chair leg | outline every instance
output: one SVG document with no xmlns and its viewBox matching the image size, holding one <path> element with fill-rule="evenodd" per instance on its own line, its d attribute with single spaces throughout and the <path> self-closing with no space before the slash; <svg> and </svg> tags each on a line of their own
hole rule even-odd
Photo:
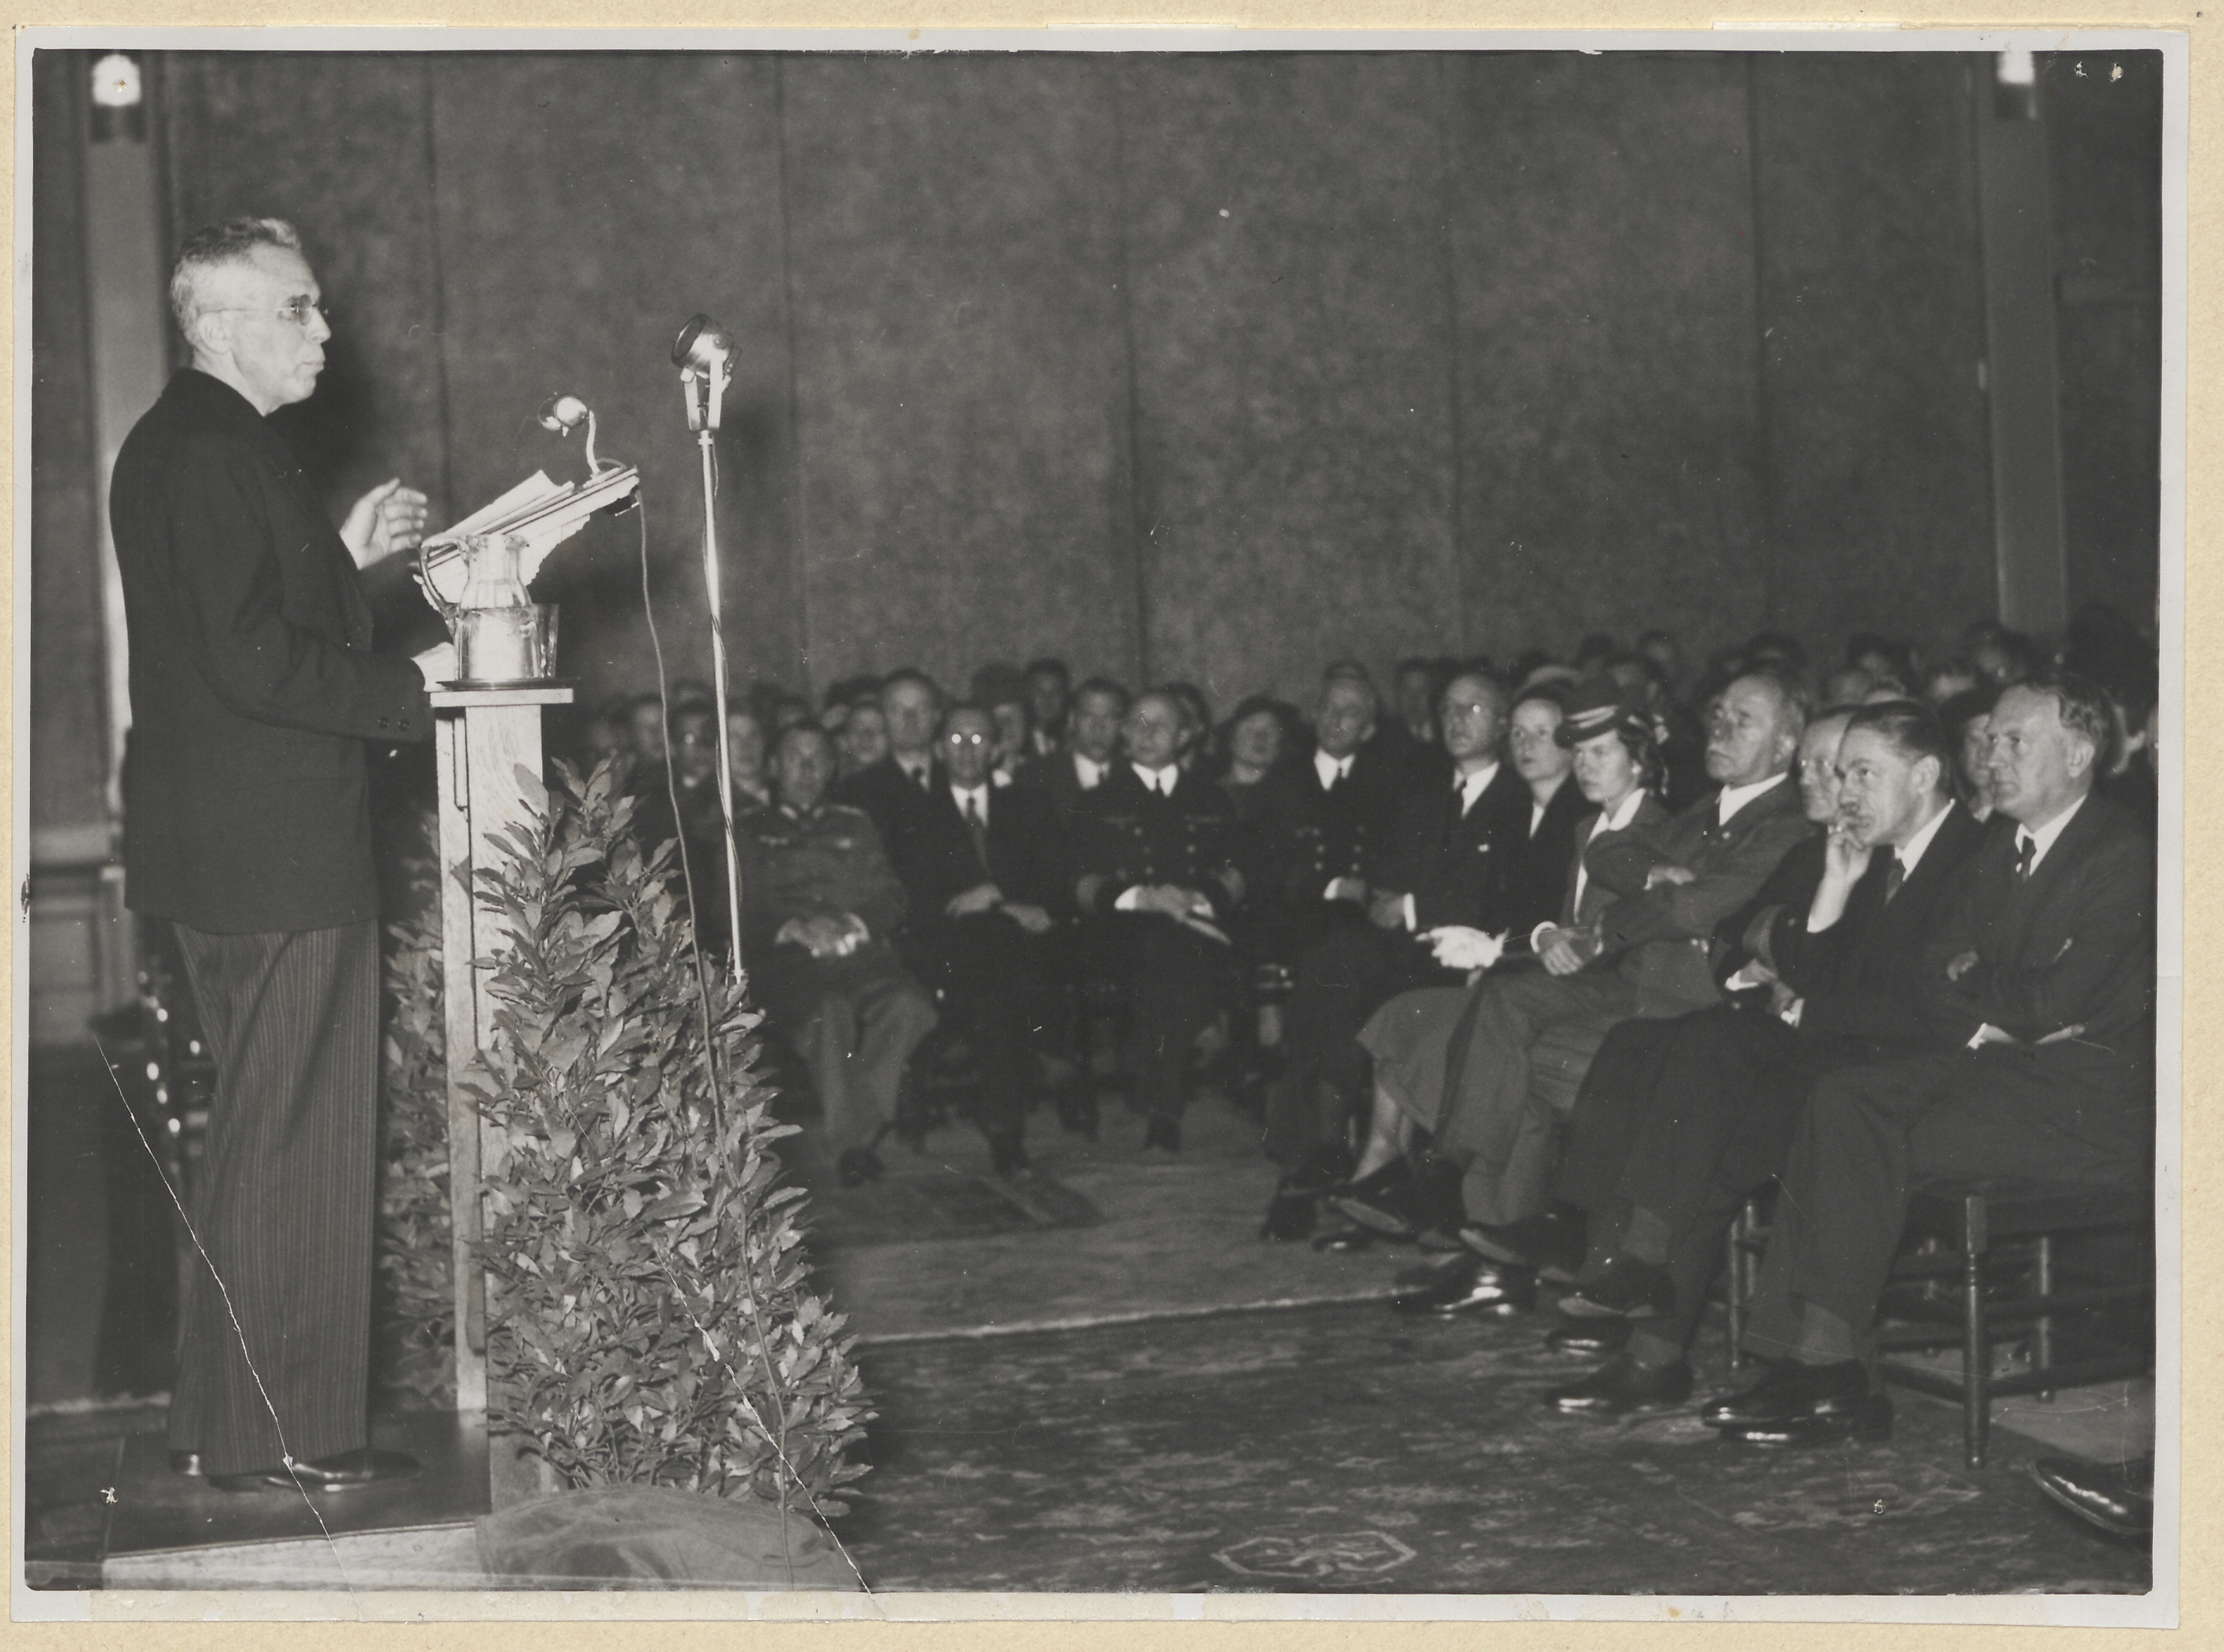
<svg viewBox="0 0 2224 1652">
<path fill-rule="evenodd" d="M 1988 1246 L 1987 1212 L 1982 1197 L 1973 1194 L 1965 1199 L 1961 1240 L 1963 1256 L 1963 1387 L 1965 1462 L 1972 1469 L 1983 1466 L 1987 1446 L 1991 1374 L 1983 1293 L 1985 1253 Z"/>
<path fill-rule="evenodd" d="M 2054 1276 L 2051 1235 L 2040 1235 L 2035 1244 L 2034 1280 L 2037 1294 L 2043 1298 L 2051 1296 L 2054 1288 Z M 2034 1370 L 2044 1372 L 2053 1365 L 2052 1314 L 2042 1312 L 2034 1323 L 2031 1346 Z M 2050 1403 L 2055 1396 L 2053 1389 L 2041 1389 L 2037 1396 L 2041 1403 Z"/>
</svg>

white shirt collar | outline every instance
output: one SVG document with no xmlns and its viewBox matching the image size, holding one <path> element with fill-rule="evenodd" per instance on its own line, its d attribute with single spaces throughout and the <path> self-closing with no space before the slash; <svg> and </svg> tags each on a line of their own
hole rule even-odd
<svg viewBox="0 0 2224 1652">
<path fill-rule="evenodd" d="M 1081 789 L 1087 790 L 1093 789 L 1101 782 L 1109 765 L 1091 759 L 1077 750 L 1071 753 Z"/>
<path fill-rule="evenodd" d="M 1324 790 L 1333 785 L 1338 778 L 1349 776 L 1356 753 L 1349 754 L 1340 760 L 1331 756 L 1324 751 L 1317 750 L 1313 756 L 1313 764 Z"/>
<path fill-rule="evenodd" d="M 907 775 L 916 784 L 931 773 L 932 760 L 931 756 L 910 757 L 897 755 L 895 760 Z"/>
<path fill-rule="evenodd" d="M 2030 839 L 2035 845 L 2030 869 L 2035 873 L 2063 832 L 2081 809 L 2085 798 L 2082 797 L 2044 826 L 2036 830 L 2019 825 L 2017 834 L 2018 853 L 2024 840 Z"/>
<path fill-rule="evenodd" d="M 1476 800 L 1495 778 L 1501 766 L 1499 763 L 1494 762 L 1460 779 L 1461 808 L 1463 815 L 1473 807 Z"/>
<path fill-rule="evenodd" d="M 1896 852 L 1904 877 L 1911 874 L 1948 816 L 1956 806 L 1949 801 Z"/>
<path fill-rule="evenodd" d="M 1752 784 L 1740 787 L 1723 786 L 1718 796 L 1717 811 L 1717 826 L 1727 826 L 1747 804 L 1765 792 L 1785 781 L 1786 775 L 1780 774 Z"/>
<path fill-rule="evenodd" d="M 987 783 L 970 788 L 961 787 L 952 781 L 950 790 L 961 815 L 964 814 L 969 799 L 977 805 L 980 814 L 984 822 L 987 817 L 991 787 Z"/>
<path fill-rule="evenodd" d="M 1608 832 L 1626 829 L 1636 813 L 1642 807 L 1647 793 L 1643 787 L 1634 788 L 1609 812 L 1602 810 L 1593 825 L 1590 834 L 1592 839 Z"/>
<path fill-rule="evenodd" d="M 1178 781 L 1180 772 L 1178 763 L 1170 763 L 1160 769 L 1150 769 L 1140 763 L 1130 763 L 1134 771 L 1147 789 L 1170 796 Z"/>
</svg>

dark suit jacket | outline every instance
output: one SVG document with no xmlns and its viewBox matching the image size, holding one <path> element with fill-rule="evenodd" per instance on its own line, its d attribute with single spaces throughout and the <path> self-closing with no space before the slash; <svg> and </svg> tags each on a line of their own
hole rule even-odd
<svg viewBox="0 0 2224 1652">
<path fill-rule="evenodd" d="M 987 881 L 995 883 L 1008 902 L 1041 905 L 1057 915 L 1071 910 L 1073 879 L 1063 829 L 1050 801 L 1039 792 L 1014 785 L 991 789 L 986 832 L 987 864 L 981 860 L 947 782 L 928 797 L 896 865 L 908 892 L 914 929 L 925 930 L 939 919 L 951 898 Z"/>
<path fill-rule="evenodd" d="M 1378 889 L 1412 895 L 1416 933 L 1446 925 L 1465 926 L 1494 933 L 1517 927 L 1520 916 L 1532 906 L 1518 877 L 1527 842 L 1532 799 L 1527 787 L 1507 763 L 1502 763 L 1489 785 L 1463 817 L 1450 780 L 1407 788 L 1387 845 L 1368 880 Z M 1549 915 L 1553 906 L 1550 898 L 1530 922 Z"/>
<path fill-rule="evenodd" d="M 1619 970 L 1638 990 L 1639 1015 L 1676 1013 L 1720 1001 L 1707 946 L 1721 921 L 1754 896 L 1791 845 L 1815 831 L 1804 816 L 1798 787 L 1788 775 L 1743 806 L 1725 826 L 1715 825 L 1718 793 L 1710 794 L 1652 833 L 1624 835 L 1586 855 L 1589 876 L 1614 890 L 1619 898 L 1603 914 L 1601 934 L 1606 953 L 1619 954 Z M 1695 875 L 1691 881 L 1646 889 L 1646 879 L 1652 866 L 1679 865 Z"/>
<path fill-rule="evenodd" d="M 110 510 L 127 613 L 134 735 L 125 801 L 126 896 L 132 909 L 215 933 L 302 932 L 377 916 L 364 743 L 423 740 L 433 728 L 422 675 L 409 659 L 371 654 L 371 622 L 351 558 L 286 444 L 241 395 L 211 376 L 181 370 L 125 440 L 113 472 Z"/>
<path fill-rule="evenodd" d="M 1064 749 L 1023 763 L 1014 777 L 1013 785 L 1040 792 L 1051 800 L 1063 826 L 1071 830 L 1077 805 L 1084 795 L 1070 749 Z M 1115 753 L 1111 763 L 1116 768 L 1121 761 Z"/>
<path fill-rule="evenodd" d="M 1587 801 L 1570 775 L 1563 781 L 1521 851 L 1514 880 L 1519 892 L 1514 902 L 1522 911 L 1508 927 L 1513 935 L 1531 934 L 1538 924 L 1560 916 L 1573 890 L 1576 847 L 1589 832 L 1598 811 Z M 1630 830 L 1646 829 L 1666 816 L 1658 802 L 1649 797 L 1633 818 Z"/>
<path fill-rule="evenodd" d="M 1398 808 L 1399 788 L 1387 760 L 1369 746 L 1355 753 L 1349 775 L 1331 792 L 1324 788 L 1311 758 L 1279 768 L 1260 782 L 1252 820 L 1266 875 L 1259 896 L 1293 910 L 1307 910 L 1318 904 L 1328 883 L 1341 877 L 1365 877 L 1386 844 Z"/>
<path fill-rule="evenodd" d="M 901 854 L 903 842 L 915 827 L 927 796 L 890 753 L 860 771 L 839 781 L 828 789 L 827 801 L 863 811 L 872 820 L 883 845 L 892 860 Z M 943 782 L 940 763 L 931 764 L 930 788 Z"/>
<path fill-rule="evenodd" d="M 1972 858 L 1924 952 L 1919 984 L 1926 1021 L 1946 1048 L 1959 1048 L 1986 1022 L 2027 1045 L 2032 1062 L 2094 1082 L 2152 1086 L 2156 886 L 2154 848 L 2126 811 L 2097 794 L 2088 795 L 2028 880 L 2016 873 L 2015 826 L 2000 821 Z M 1950 959 L 1974 952 L 1977 963 L 1955 982 L 1946 976 Z M 2076 1037 L 2043 1046 L 2037 1041 L 2071 1025 L 2084 1029 Z"/>
<path fill-rule="evenodd" d="M 1216 919 L 1226 920 L 1240 904 L 1225 877 L 1232 870 L 1247 886 L 1258 870 L 1244 864 L 1248 843 L 1230 802 L 1217 785 L 1183 771 L 1170 799 L 1143 785 L 1131 763 L 1121 760 L 1096 788 L 1082 794 L 1076 808 L 1071 845 L 1077 881 L 1077 902 L 1086 914 L 1113 915 L 1119 896 L 1137 884 L 1169 884 L 1191 889 L 1209 898 Z"/>
<path fill-rule="evenodd" d="M 1887 905 L 1884 894 L 1890 860 L 1880 851 L 1851 893 L 1839 922 L 1818 934 L 1808 934 L 1804 916 L 1821 877 L 1821 837 L 1801 843 L 1785 860 L 1813 854 L 1817 868 L 1803 900 L 1785 905 L 1769 917 L 1766 946 L 1779 977 L 1804 1001 L 1798 1029 L 1804 1038 L 1845 1038 L 1869 1043 L 1871 1059 L 1913 1052 L 1926 1041 L 1916 984 L 1924 951 L 1945 906 L 1960 890 L 1972 857 L 1987 836 L 1987 829 L 1956 803 L 1939 826 L 1920 862 Z"/>
<path fill-rule="evenodd" d="M 1564 894 L 1553 918 L 1538 921 L 1555 921 L 1563 927 L 1586 925 L 1619 898 L 1619 893 L 1593 874 L 1586 878 L 1579 905 L 1576 892 L 1578 863 L 1573 845 L 1580 844 L 1588 864 L 1588 857 L 1621 840 L 1652 834 L 1670 821 L 1671 817 L 1659 800 L 1647 793 L 1627 826 L 1591 839 L 1591 833 L 1602 811 L 1592 807 L 1577 820 L 1571 831 L 1570 851 L 1564 862 Z M 1562 796 L 1572 791 L 1581 801 L 1581 794 L 1571 784 L 1563 789 Z"/>
</svg>

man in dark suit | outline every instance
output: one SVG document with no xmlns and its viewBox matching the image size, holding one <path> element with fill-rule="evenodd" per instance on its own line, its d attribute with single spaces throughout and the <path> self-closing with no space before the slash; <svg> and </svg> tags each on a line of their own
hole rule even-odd
<svg viewBox="0 0 2224 1652">
<path fill-rule="evenodd" d="M 1874 1316 L 1917 1180 L 1932 1174 L 1987 1174 L 2136 1186 L 2152 1178 L 2155 870 L 2153 845 L 2124 812 L 2092 791 L 2111 733 L 2110 712 L 2101 692 L 2067 673 L 2050 673 L 2003 690 L 1991 718 L 1987 758 L 1998 811 L 2015 825 L 1993 832 L 1975 854 L 1928 944 L 1914 984 L 1933 1046 L 1924 1055 L 1834 1072 L 1816 1085 L 1789 1155 L 1747 1349 L 1779 1363 L 1750 1390 L 1709 1402 L 1701 1415 L 1730 1437 L 1763 1445 L 1803 1445 L 1889 1431 L 1891 1408 L 1870 1378 Z"/>
<path fill-rule="evenodd" d="M 1232 950 L 1226 927 L 1245 894 L 1244 841 L 1232 805 L 1217 785 L 1182 769 L 1177 759 L 1186 713 L 1172 693 L 1155 689 L 1138 698 L 1121 728 L 1128 756 L 1076 805 L 1073 839 L 1077 904 L 1082 914 L 1102 920 L 1109 960 L 1124 978 L 1133 999 L 1135 1088 L 1147 1116 L 1145 1146 L 1178 1153 L 1186 1060 L 1200 1036 L 1226 1007 Z"/>
<path fill-rule="evenodd" d="M 988 711 L 962 703 L 946 711 L 938 746 L 945 783 L 930 796 L 898 866 L 911 900 L 907 950 L 915 970 L 965 1032 L 982 1079 L 979 1123 L 989 1141 L 995 1173 L 1004 1175 L 1028 1168 L 1023 1131 L 1031 1053 L 1057 1021 L 1046 953 L 1059 920 L 1071 910 L 1072 882 L 1062 830 L 1047 797 L 1030 788 L 993 786 L 991 774 L 998 733 Z"/>
<path fill-rule="evenodd" d="M 1924 945 L 1986 831 L 1952 799 L 1952 753 L 1933 712 L 1899 701 L 1870 706 L 1819 725 L 1845 731 L 1823 756 L 1839 774 L 1830 831 L 1795 845 L 1755 898 L 1718 928 L 1714 966 L 1732 1002 L 1670 1022 L 1626 1022 L 1610 1035 L 1585 1082 L 1554 1191 L 1589 1212 L 1593 1258 L 1561 1310 L 1600 1309 L 1560 1327 L 1555 1345 L 1576 1352 L 1627 1345 L 1607 1366 L 1546 1397 L 1560 1411 L 1602 1416 L 1689 1397 L 1691 1374 L 1684 1359 L 1728 1227 L 1743 1197 L 1779 1171 L 1810 1089 L 1824 1073 L 1919 1051 L 1925 1034 L 1912 988 Z M 1665 1046 L 1647 1050 L 1639 1035 L 1665 1032 Z M 1616 1060 L 1627 1045 L 1640 1046 L 1632 1061 Z"/>
<path fill-rule="evenodd" d="M 891 674 L 883 682 L 879 698 L 887 731 L 888 750 L 883 757 L 836 783 L 828 795 L 830 802 L 862 810 L 871 819 L 887 854 L 900 856 L 903 842 L 914 827 L 925 802 L 943 779 L 935 773 L 933 745 L 944 702 L 940 689 L 932 678 L 915 668 L 905 668 Z"/>
<path fill-rule="evenodd" d="M 1356 1035 L 1373 1010 L 1400 992 L 1421 986 L 1460 984 L 1464 974 L 1442 967 L 1420 934 L 1445 926 L 1522 934 L 1554 915 L 1561 895 L 1558 875 L 1545 878 L 1527 856 L 1533 800 L 1529 785 L 1501 756 L 1509 701 L 1505 687 L 1486 672 L 1464 670 L 1447 684 L 1437 711 L 1451 772 L 1447 783 L 1410 785 L 1368 871 L 1368 927 L 1348 927 L 1327 937 L 1303 958 L 1286 1018 L 1290 1030 L 1286 1068 L 1269 1105 L 1284 1126 L 1270 1144 L 1289 1173 L 1277 1198 L 1320 1193 L 1341 1181 L 1350 1168 L 1349 1124 L 1368 1101 L 1365 1059 Z"/>
<path fill-rule="evenodd" d="M 424 497 L 391 482 L 360 500 L 337 533 L 268 414 L 313 394 L 329 336 L 316 282 L 291 227 L 276 219 L 236 219 L 199 232 L 186 244 L 171 282 L 172 307 L 193 355 L 123 445 L 110 504 L 129 628 L 133 737 L 123 841 L 130 908 L 173 922 L 218 1072 L 193 1228 L 209 1264 L 193 1274 L 168 1426 L 173 1465 L 226 1491 L 334 1490 L 414 1472 L 411 1459 L 368 1448 L 367 1401 L 378 1066 L 379 947 L 364 743 L 422 740 L 433 729 L 426 686 L 453 665 L 376 655 L 357 567 L 418 541 Z"/>
<path fill-rule="evenodd" d="M 1617 838 L 1585 852 L 1586 872 L 1618 897 L 1567 948 L 1574 969 L 1507 976 L 1478 996 L 1466 1043 L 1456 1039 L 1447 1059 L 1446 1093 L 1436 1135 L 1436 1154 L 1465 1168 L 1461 1193 L 1488 1254 L 1518 1266 L 1535 1260 L 1520 1239 L 1494 1234 L 1544 1213 L 1552 1158 L 1534 1150 L 1539 1123 L 1568 1115 L 1592 1060 L 1614 1025 L 1628 1018 L 1672 1016 L 1719 1001 L 1706 946 L 1721 920 L 1753 896 L 1791 845 L 1810 831 L 1789 771 L 1804 725 L 1798 698 L 1775 677 L 1753 674 L 1728 684 L 1713 709 L 1707 763 L 1718 790 L 1654 833 Z"/>
<path fill-rule="evenodd" d="M 1121 725 L 1128 712 L 1128 694 L 1121 686 L 1102 677 L 1085 680 L 1074 693 L 1068 740 L 1062 749 L 1037 756 L 1020 768 L 1014 783 L 1039 789 L 1051 799 L 1062 824 L 1070 829 L 1080 798 L 1096 788 L 1115 763 Z"/>
</svg>

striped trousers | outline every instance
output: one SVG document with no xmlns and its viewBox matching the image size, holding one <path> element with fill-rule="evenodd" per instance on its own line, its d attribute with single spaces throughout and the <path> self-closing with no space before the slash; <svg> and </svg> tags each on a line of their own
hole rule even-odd
<svg viewBox="0 0 2224 1652">
<path fill-rule="evenodd" d="M 296 934 L 214 934 L 174 925 L 217 1069 L 217 1088 L 191 1218 L 207 1262 L 197 1260 L 182 1310 L 180 1369 L 168 1417 L 169 1447 L 200 1453 L 206 1472 L 222 1474 L 325 1457 L 366 1445 L 377 1106 L 380 954 L 375 920 Z"/>
</svg>

